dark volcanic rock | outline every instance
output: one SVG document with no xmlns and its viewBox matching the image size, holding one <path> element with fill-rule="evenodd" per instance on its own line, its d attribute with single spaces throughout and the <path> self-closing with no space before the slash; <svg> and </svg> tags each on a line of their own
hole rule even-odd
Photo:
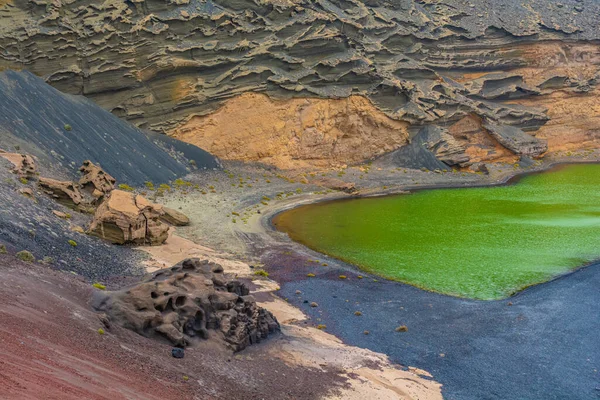
<svg viewBox="0 0 600 400">
<path fill-rule="evenodd" d="M 540 156 L 548 150 L 548 145 L 546 140 L 536 138 L 527 134 L 520 129 L 515 127 L 503 125 L 498 125 L 488 121 L 486 121 L 483 126 L 500 144 L 517 154 L 534 157 Z"/>
<path fill-rule="evenodd" d="M 220 265 L 197 259 L 188 259 L 172 268 L 158 271 L 137 285 L 128 289 L 116 292 L 95 293 L 94 308 L 107 314 L 113 322 L 148 337 L 165 337 L 172 345 L 184 347 L 201 340 L 209 339 L 225 345 L 235 351 L 241 350 L 266 338 L 271 333 L 279 329 L 279 324 L 271 313 L 257 305 L 248 288 L 242 282 L 227 279 Z"/>
</svg>

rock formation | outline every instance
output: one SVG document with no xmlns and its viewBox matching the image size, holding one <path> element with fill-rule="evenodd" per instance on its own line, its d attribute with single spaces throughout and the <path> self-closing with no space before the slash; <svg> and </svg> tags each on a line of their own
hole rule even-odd
<svg viewBox="0 0 600 400">
<path fill-rule="evenodd" d="M 0 149 L 0 157 L 4 158 L 11 162 L 14 166 L 13 171 L 16 174 L 20 177 L 28 178 L 37 176 L 37 166 L 34 160 L 30 155 L 15 153 L 10 153 Z"/>
<path fill-rule="evenodd" d="M 87 95 L 107 110 L 144 128 L 172 134 L 207 147 L 226 158 L 267 162 L 279 166 L 349 163 L 378 155 L 382 142 L 392 151 L 406 144 L 406 131 L 415 132 L 427 125 L 448 127 L 469 116 L 522 130 L 521 139 L 531 141 L 525 135 L 547 140 L 549 152 L 570 148 L 598 147 L 597 133 L 600 123 L 597 90 L 600 60 L 596 16 L 600 14 L 600 3 L 594 0 L 529 0 L 525 6 L 521 0 L 467 2 L 460 0 L 418 1 L 322 1 L 236 2 L 156 1 L 61 2 L 14 0 L 0 3 L 0 18 L 10 22 L 0 26 L 0 68 L 27 68 L 64 92 Z M 476 162 L 496 161 L 505 158 L 500 151 L 475 151 Z M 385 120 L 376 111 L 351 105 L 365 98 L 393 122 Z M 255 96 L 255 107 L 248 109 L 248 92 L 263 92 L 274 104 Z M 337 118 L 341 106 L 349 124 L 324 124 L 319 121 Z M 206 116 L 220 108 L 227 118 Z M 278 127 L 269 130 L 262 118 Z M 516 155 L 510 147 L 506 156 Z"/>
<path fill-rule="evenodd" d="M 85 211 L 89 209 L 89 205 L 87 204 L 83 195 L 79 189 L 78 185 L 69 181 L 61 181 L 49 178 L 41 177 L 38 183 L 41 189 L 47 194 L 53 198 L 59 203 L 70 208 Z"/>
<path fill-rule="evenodd" d="M 271 333 L 279 329 L 277 321 L 271 313 L 257 306 L 246 285 L 235 280 L 227 279 L 220 265 L 197 259 L 188 259 L 171 268 L 158 271 L 145 280 L 133 287 L 117 292 L 100 292 L 95 294 L 94 307 L 98 310 L 107 314 L 111 322 L 132 330 L 144 336 L 165 338 L 174 346 L 185 347 L 202 340 L 212 340 L 227 346 L 235 351 L 241 350 L 264 339 Z"/>
<path fill-rule="evenodd" d="M 98 207 L 91 224 L 88 233 L 102 238 L 116 244 L 137 244 L 158 245 L 163 243 L 167 239 L 169 226 L 160 221 L 162 212 L 159 207 L 139 195 L 120 190 L 113 190 Z"/>
<path fill-rule="evenodd" d="M 79 185 L 96 199 L 99 199 L 111 192 L 114 188 L 116 181 L 112 176 L 107 173 L 101 168 L 90 161 L 85 160 L 79 170 L 83 175 L 79 181 Z"/>
</svg>

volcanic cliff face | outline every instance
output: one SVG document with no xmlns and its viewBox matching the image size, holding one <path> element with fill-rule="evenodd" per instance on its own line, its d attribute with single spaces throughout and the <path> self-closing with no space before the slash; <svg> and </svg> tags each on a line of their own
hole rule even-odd
<svg viewBox="0 0 600 400">
<path fill-rule="evenodd" d="M 406 144 L 407 129 L 414 133 L 427 124 L 445 127 L 472 163 L 540 155 L 547 151 L 597 146 L 599 108 L 596 87 L 600 54 L 597 39 L 600 4 L 593 0 L 511 0 L 497 1 L 429 0 L 309 1 L 191 0 L 78 1 L 10 0 L 0 3 L 0 68 L 24 68 L 42 76 L 61 91 L 86 95 L 115 114 L 151 130 L 170 133 L 202 145 L 226 158 L 264 161 L 288 167 L 290 159 L 313 164 L 355 162 Z M 272 100 L 256 97 L 255 117 L 248 115 L 246 92 L 265 92 Z M 304 116 L 306 108 L 335 119 L 320 128 L 313 118 Z M 259 116 L 272 114 L 276 135 L 265 128 Z M 202 118 L 221 107 L 228 117 Z M 253 128 L 231 129 L 246 123 L 259 125 Z M 340 122 L 341 108 L 350 122 Z M 367 112 L 374 121 L 364 121 Z"/>
</svg>

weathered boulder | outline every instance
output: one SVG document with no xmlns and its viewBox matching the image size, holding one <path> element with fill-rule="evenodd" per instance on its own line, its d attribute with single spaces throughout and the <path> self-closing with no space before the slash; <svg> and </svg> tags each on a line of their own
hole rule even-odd
<svg viewBox="0 0 600 400">
<path fill-rule="evenodd" d="M 94 308 L 107 314 L 111 322 L 132 330 L 146 337 L 167 339 L 173 346 L 184 347 L 207 339 L 222 343 L 236 352 L 252 344 L 257 343 L 279 328 L 279 324 L 270 312 L 258 306 L 246 285 L 238 281 L 227 279 L 220 265 L 205 260 L 187 259 L 171 268 L 158 271 L 134 287 L 115 292 L 99 292 L 94 295 Z"/>
<path fill-rule="evenodd" d="M 37 175 L 37 166 L 34 159 L 30 156 L 25 154 L 14 153 L 10 153 L 0 149 L 0 157 L 4 158 L 11 162 L 14 166 L 13 171 L 15 173 L 21 177 L 32 177 Z"/>
<path fill-rule="evenodd" d="M 106 172 L 100 167 L 94 164 L 90 160 L 85 160 L 79 170 L 83 175 L 78 182 L 81 187 L 97 199 L 111 192 L 115 188 L 116 179 Z"/>
<path fill-rule="evenodd" d="M 423 128 L 422 128 L 418 135 L 417 142 L 420 142 L 435 155 L 437 159 L 450 166 L 466 166 L 470 160 L 469 155 L 465 153 L 465 148 L 451 135 L 447 131 L 435 126 L 428 126 Z"/>
<path fill-rule="evenodd" d="M 176 210 L 163 206 L 159 209 L 162 210 L 161 220 L 169 224 L 176 226 L 184 226 L 189 225 L 190 221 L 188 217 L 184 214 Z"/>
<path fill-rule="evenodd" d="M 41 189 L 47 194 L 54 198 L 58 202 L 63 205 L 70 208 L 85 211 L 89 209 L 89 206 L 86 201 L 77 184 L 69 181 L 59 181 L 54 179 L 41 177 L 38 183 Z"/>
<path fill-rule="evenodd" d="M 540 156 L 548 150 L 548 145 L 546 140 L 537 138 L 527 134 L 520 129 L 516 127 L 505 125 L 499 125 L 490 121 L 485 121 L 483 126 L 489 133 L 493 137 L 503 146 L 517 154 L 535 157 Z"/>
<path fill-rule="evenodd" d="M 127 243 L 157 245 L 162 244 L 167 239 L 169 226 L 160 221 L 162 213 L 159 206 L 155 205 L 139 195 L 120 190 L 113 190 L 98 207 L 91 224 L 88 233 L 105 239 L 117 244 L 123 244 Z"/>
</svg>

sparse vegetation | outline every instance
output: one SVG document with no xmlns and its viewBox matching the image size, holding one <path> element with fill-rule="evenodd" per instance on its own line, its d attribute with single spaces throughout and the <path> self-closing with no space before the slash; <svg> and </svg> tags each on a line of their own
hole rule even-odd
<svg viewBox="0 0 600 400">
<path fill-rule="evenodd" d="M 254 272 L 254 275 L 258 276 L 267 277 L 269 276 L 269 273 L 266 271 L 262 269 L 259 269 Z"/>
<path fill-rule="evenodd" d="M 104 329 L 100 328 L 99 328 L 97 332 L 99 333 L 97 334 L 104 335 L 105 333 Z"/>
<path fill-rule="evenodd" d="M 147 181 L 146 180 L 145 185 L 149 190 L 153 191 L 155 190 L 155 186 L 154 186 L 153 182 Z"/>
<path fill-rule="evenodd" d="M 133 190 L 135 189 L 127 184 L 123 183 L 118 185 L 118 188 L 125 191 L 131 192 L 135 191 Z"/>
<path fill-rule="evenodd" d="M 24 184 L 28 184 L 28 182 L 29 182 L 27 178 L 23 177 L 20 177 L 19 179 L 20 183 Z"/>
<path fill-rule="evenodd" d="M 313 273 L 308 273 L 306 276 L 310 278 L 310 277 L 314 277 L 317 276 Z"/>
<path fill-rule="evenodd" d="M 92 284 L 93 287 L 100 290 L 106 290 L 106 286 L 100 283 L 96 282 L 97 283 Z"/>
<path fill-rule="evenodd" d="M 406 325 L 402 325 L 395 328 L 396 333 L 397 332 L 407 332 L 408 330 L 408 329 Z"/>
<path fill-rule="evenodd" d="M 316 328 L 320 330 L 324 330 L 326 329 L 326 325 L 322 324 L 318 324 Z"/>
<path fill-rule="evenodd" d="M 343 275 L 339 275 L 339 279 L 347 279 L 347 276 Z"/>
<path fill-rule="evenodd" d="M 65 123 L 64 128 L 66 131 L 70 131 L 72 130 L 72 126 L 70 124 L 66 124 Z"/>
<path fill-rule="evenodd" d="M 4 244 L 0 244 L 0 254 L 7 254 L 7 250 L 5 245 Z"/>
<path fill-rule="evenodd" d="M 68 239 L 68 243 L 73 247 L 76 247 L 77 246 L 77 242 L 71 239 L 69 241 Z"/>
<path fill-rule="evenodd" d="M 21 260 L 25 262 L 33 262 L 35 259 L 32 253 L 26 250 L 23 250 L 16 253 L 16 257 Z"/>
<path fill-rule="evenodd" d="M 362 316 L 362 312 L 360 311 L 355 311 L 354 314 L 356 316 Z"/>
</svg>

